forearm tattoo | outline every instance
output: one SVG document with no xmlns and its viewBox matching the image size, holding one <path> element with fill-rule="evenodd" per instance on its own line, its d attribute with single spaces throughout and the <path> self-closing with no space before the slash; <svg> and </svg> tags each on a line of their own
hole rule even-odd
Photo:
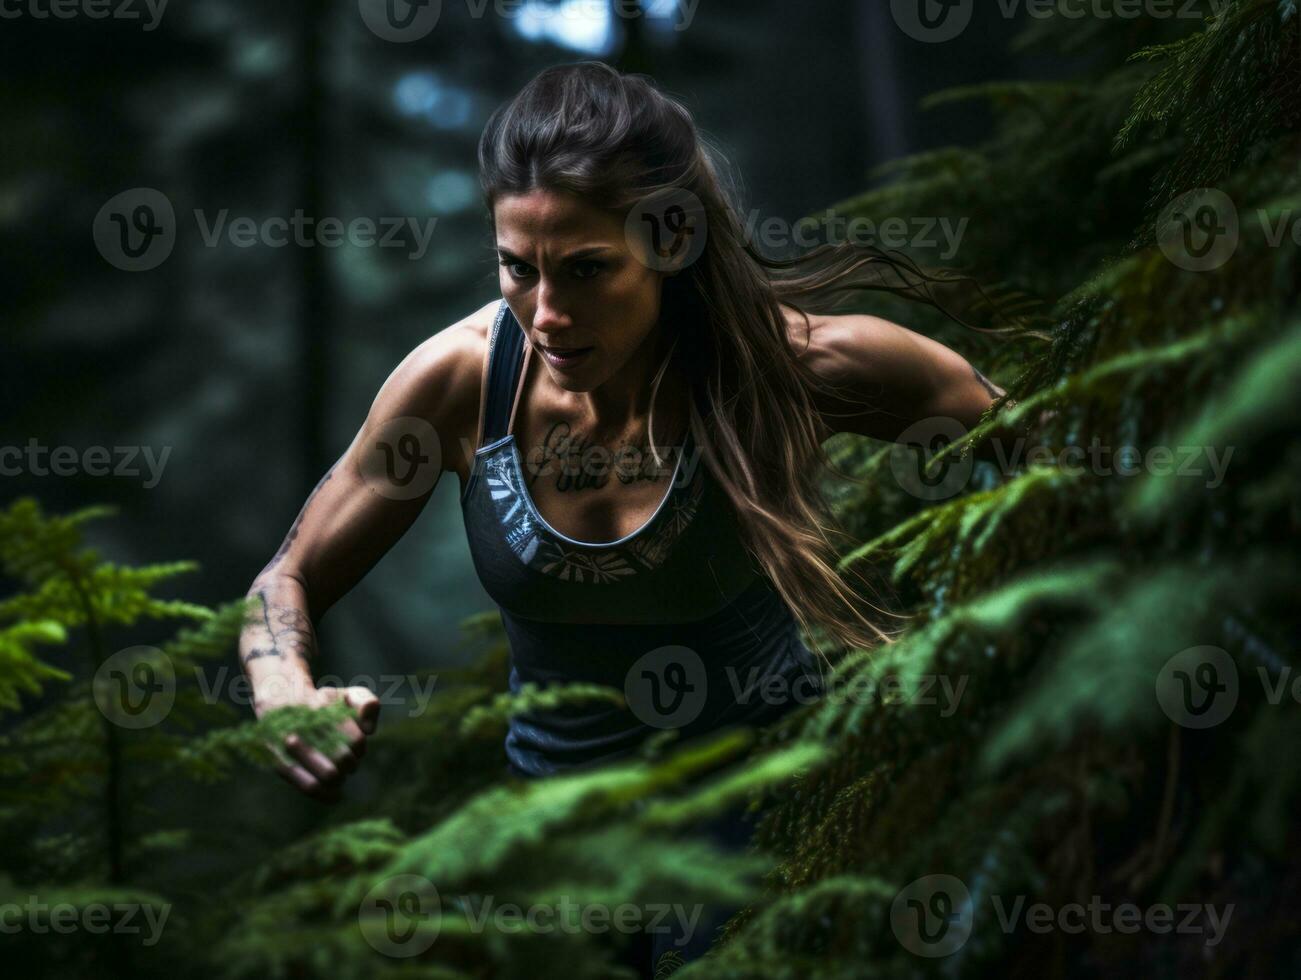
<svg viewBox="0 0 1301 980">
<path fill-rule="evenodd" d="M 275 604 L 268 600 L 266 587 L 259 587 L 255 593 L 260 603 L 260 618 L 251 619 L 247 626 L 258 631 L 256 643 L 243 659 L 244 664 L 263 657 L 276 657 L 295 656 L 308 663 L 316 649 L 313 625 L 309 617 L 296 606 Z M 335 469 L 333 465 L 318 482 L 304 503 L 277 552 L 259 574 L 259 581 L 285 557 L 297 537 L 303 520 L 313 500 L 327 481 L 331 479 Z"/>
<path fill-rule="evenodd" d="M 244 659 L 244 663 L 263 657 L 275 657 L 296 656 L 305 662 L 309 662 L 316 648 L 314 630 L 310 618 L 295 606 L 273 604 L 268 601 L 265 589 L 259 589 L 256 594 L 261 604 L 261 626 L 265 631 L 265 635 L 259 635 L 258 643 Z"/>
<path fill-rule="evenodd" d="M 605 487 L 612 472 L 624 486 L 642 479 L 653 482 L 671 471 L 665 446 L 660 448 L 658 465 L 650 446 L 643 450 L 626 441 L 613 453 L 602 445 L 590 445 L 588 436 L 573 434 L 568 422 L 557 422 L 551 426 L 542 446 L 533 447 L 526 460 L 532 488 L 540 476 L 555 475 L 555 489 L 562 492 Z"/>
</svg>

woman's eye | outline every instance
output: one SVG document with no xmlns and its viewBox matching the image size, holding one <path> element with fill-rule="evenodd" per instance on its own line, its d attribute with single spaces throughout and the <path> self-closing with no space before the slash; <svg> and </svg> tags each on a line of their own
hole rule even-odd
<svg viewBox="0 0 1301 980">
<path fill-rule="evenodd" d="M 581 260 L 571 266 L 575 278 L 585 279 L 594 278 L 604 267 L 604 263 L 596 260 Z M 532 267 L 524 263 L 511 260 L 502 259 L 499 264 L 506 268 L 513 279 L 524 279 L 532 275 L 534 271 Z"/>
</svg>

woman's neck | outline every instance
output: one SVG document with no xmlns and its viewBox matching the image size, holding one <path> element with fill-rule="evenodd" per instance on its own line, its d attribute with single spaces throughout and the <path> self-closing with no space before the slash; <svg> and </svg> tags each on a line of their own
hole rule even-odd
<svg viewBox="0 0 1301 980">
<path fill-rule="evenodd" d="M 653 392 L 656 429 L 663 418 L 680 414 L 676 407 L 685 406 L 685 378 L 677 368 L 675 339 L 658 324 L 618 371 L 597 388 L 583 392 L 570 392 L 557 388 L 558 395 L 570 409 L 576 423 L 586 429 L 604 432 L 625 432 L 645 426 L 651 413 Z M 656 374 L 660 374 L 658 392 L 654 391 Z"/>
</svg>

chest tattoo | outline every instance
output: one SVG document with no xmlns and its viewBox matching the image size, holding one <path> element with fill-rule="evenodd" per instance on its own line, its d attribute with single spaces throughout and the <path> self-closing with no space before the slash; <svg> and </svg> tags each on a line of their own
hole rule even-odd
<svg viewBox="0 0 1301 980">
<path fill-rule="evenodd" d="M 612 476 L 625 486 L 641 481 L 655 482 L 672 472 L 675 447 L 658 447 L 659 463 L 648 445 L 644 450 L 625 440 L 614 450 L 592 442 L 589 435 L 573 432 L 568 422 L 561 421 L 551 424 L 541 445 L 531 448 L 524 459 L 531 486 L 535 486 L 540 477 L 554 478 L 555 490 L 563 492 L 602 488 L 608 484 Z"/>
</svg>

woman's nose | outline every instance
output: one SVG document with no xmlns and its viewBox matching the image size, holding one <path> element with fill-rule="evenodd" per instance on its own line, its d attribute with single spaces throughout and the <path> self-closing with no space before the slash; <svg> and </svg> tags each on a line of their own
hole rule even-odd
<svg viewBox="0 0 1301 980">
<path fill-rule="evenodd" d="M 570 325 L 570 318 L 561 303 L 561 299 L 555 286 L 544 279 L 539 282 L 537 297 L 537 305 L 534 318 L 534 329 L 561 329 Z"/>
</svg>

